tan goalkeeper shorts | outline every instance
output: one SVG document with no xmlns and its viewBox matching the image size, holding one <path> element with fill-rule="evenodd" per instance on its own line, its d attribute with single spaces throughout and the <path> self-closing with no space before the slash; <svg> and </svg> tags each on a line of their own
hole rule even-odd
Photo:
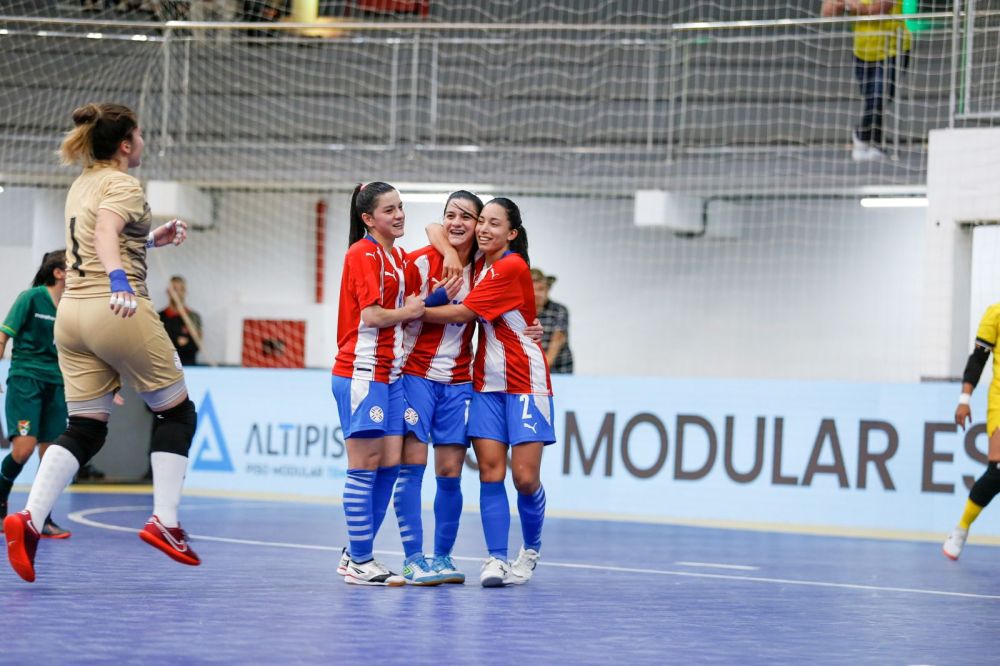
<svg viewBox="0 0 1000 666">
<path fill-rule="evenodd" d="M 89 298 L 64 298 L 59 302 L 55 327 L 55 336 L 67 403 L 87 401 L 102 397 L 118 389 L 123 379 L 139 393 L 163 389 L 183 380 L 182 365 L 150 300 L 137 297 L 137 313 L 127 320 L 115 315 L 109 309 L 109 296 Z"/>
</svg>

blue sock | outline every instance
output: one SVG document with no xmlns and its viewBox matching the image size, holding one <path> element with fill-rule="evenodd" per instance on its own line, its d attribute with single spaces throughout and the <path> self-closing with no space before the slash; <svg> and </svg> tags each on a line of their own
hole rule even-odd
<svg viewBox="0 0 1000 666">
<path fill-rule="evenodd" d="M 437 490 L 434 502 L 435 524 L 435 538 L 434 555 L 450 555 L 456 540 L 463 504 L 463 498 L 461 488 L 461 479 L 457 477 L 443 477 L 437 476 Z"/>
<path fill-rule="evenodd" d="M 518 494 L 517 504 L 525 549 L 532 549 L 540 553 L 542 531 L 544 519 L 546 500 L 544 489 L 541 485 L 534 494 L 528 495 Z"/>
<path fill-rule="evenodd" d="M 400 466 L 395 466 L 378 468 L 374 483 L 373 496 L 373 534 L 377 534 L 386 514 L 392 496 L 395 483 L 399 474 Z"/>
<path fill-rule="evenodd" d="M 421 508 L 421 491 L 425 465 L 402 464 L 399 469 L 399 476 L 394 495 L 394 507 L 399 525 L 401 539 L 403 544 L 405 557 L 409 558 L 422 553 L 423 545 L 423 538 Z"/>
<path fill-rule="evenodd" d="M 503 482 L 481 482 L 480 505 L 482 522 L 487 548 L 490 555 L 506 561 L 508 557 L 508 543 L 511 515 L 505 487 Z"/>
<path fill-rule="evenodd" d="M 372 559 L 374 536 L 372 506 L 373 488 L 377 472 L 372 470 L 348 469 L 344 490 L 343 502 L 348 531 L 349 551 L 353 560 L 357 562 L 364 562 Z"/>
</svg>

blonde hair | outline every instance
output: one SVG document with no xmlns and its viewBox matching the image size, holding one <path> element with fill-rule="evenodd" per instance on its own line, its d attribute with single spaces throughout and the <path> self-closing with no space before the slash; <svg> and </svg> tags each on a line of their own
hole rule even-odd
<svg viewBox="0 0 1000 666">
<path fill-rule="evenodd" d="M 68 165 L 79 164 L 86 167 L 100 160 L 107 160 L 113 157 L 122 141 L 130 138 L 133 132 L 138 126 L 136 114 L 124 105 L 109 103 L 88 103 L 74 110 L 72 116 L 75 125 L 74 129 L 68 132 L 62 142 L 59 152 L 63 164 Z"/>
</svg>

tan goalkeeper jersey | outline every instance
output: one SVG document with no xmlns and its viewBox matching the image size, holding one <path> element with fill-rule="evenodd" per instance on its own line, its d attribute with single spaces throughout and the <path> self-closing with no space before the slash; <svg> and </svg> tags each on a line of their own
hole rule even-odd
<svg viewBox="0 0 1000 666">
<path fill-rule="evenodd" d="M 98 163 L 85 169 L 72 185 L 67 196 L 65 211 L 67 259 L 68 268 L 64 298 L 84 298 L 110 295 L 109 279 L 97 255 L 94 242 L 98 209 L 105 209 L 117 214 L 127 222 L 118 239 L 120 256 L 130 284 L 138 296 L 148 298 L 146 283 L 147 268 L 145 242 L 151 227 L 152 216 L 140 182 L 134 177 L 118 170 L 106 163 Z"/>
</svg>

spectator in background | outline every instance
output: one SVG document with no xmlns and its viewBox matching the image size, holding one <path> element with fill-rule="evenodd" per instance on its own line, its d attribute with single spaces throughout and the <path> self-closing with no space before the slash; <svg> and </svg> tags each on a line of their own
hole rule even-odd
<svg viewBox="0 0 1000 666">
<path fill-rule="evenodd" d="M 884 107 L 885 101 L 894 101 L 896 88 L 897 68 L 905 70 L 909 64 L 910 35 L 904 21 L 886 20 L 858 22 L 854 24 L 854 48 L 855 76 L 859 84 L 864 103 L 861 121 L 852 134 L 852 158 L 856 161 L 867 161 L 883 159 L 886 155 L 882 148 Z M 845 14 L 860 16 L 902 14 L 902 0 L 823 0 L 821 15 L 829 17 Z"/>
<path fill-rule="evenodd" d="M 538 268 L 532 268 L 531 275 L 533 283 L 537 316 L 544 330 L 543 338 L 541 343 L 549 365 L 551 373 L 573 374 L 573 357 L 568 342 L 568 332 L 569 320 L 568 309 L 563 305 L 549 300 L 549 290 L 556 280 L 556 276 L 546 275 Z"/>
<path fill-rule="evenodd" d="M 185 21 L 190 20 L 191 0 L 155 0 L 151 3 L 154 13 L 160 21 Z"/>
<path fill-rule="evenodd" d="M 159 312 L 159 316 L 171 341 L 178 352 L 182 365 L 187 367 L 197 365 L 196 357 L 202 333 L 202 320 L 198 313 L 188 308 L 185 303 L 186 293 L 186 282 L 182 276 L 172 276 L 167 291 L 169 299 L 169 304 L 167 308 Z"/>
<path fill-rule="evenodd" d="M 289 13 L 290 8 L 287 0 L 244 0 L 242 10 L 242 20 L 248 22 L 265 22 L 272 23 L 280 20 Z M 247 34 L 252 37 L 272 37 L 277 33 L 272 30 L 250 30 Z"/>
<path fill-rule="evenodd" d="M 192 21 L 201 22 L 206 22 L 210 21 L 219 22 L 230 22 L 236 20 L 237 10 L 237 0 L 200 0 L 191 4 L 190 15 Z"/>
<path fill-rule="evenodd" d="M 349 0 L 345 4 L 344 16 L 364 18 L 375 18 L 393 16 L 426 18 L 429 14 L 430 0 Z"/>
</svg>

